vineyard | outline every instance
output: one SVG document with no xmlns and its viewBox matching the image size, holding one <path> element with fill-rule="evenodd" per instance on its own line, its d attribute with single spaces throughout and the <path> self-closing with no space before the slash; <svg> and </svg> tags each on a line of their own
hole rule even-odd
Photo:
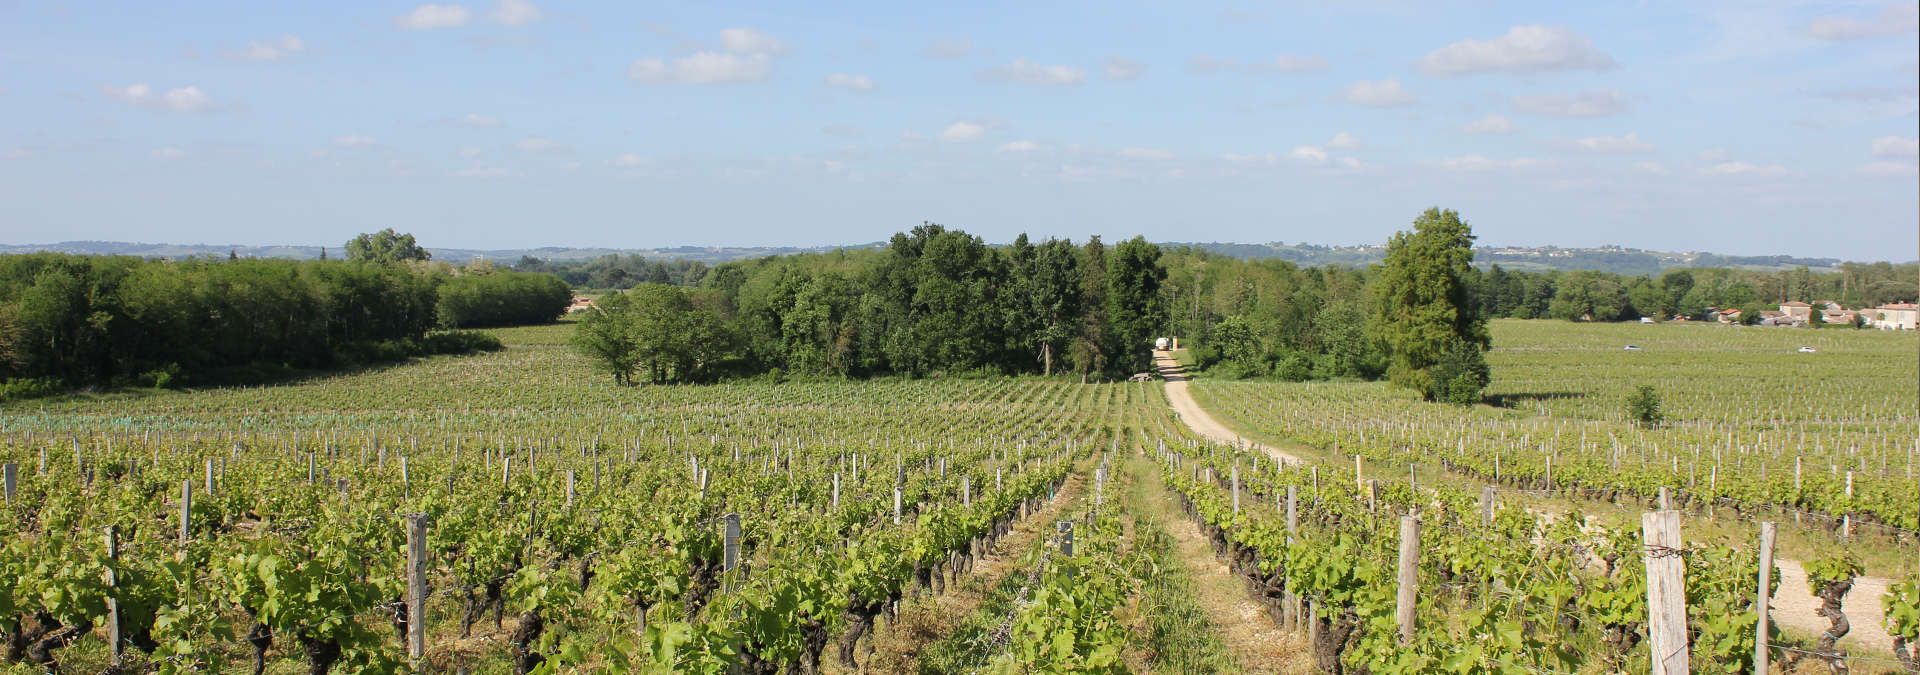
<svg viewBox="0 0 1920 675">
<path fill-rule="evenodd" d="M 1466 411 L 1413 401 L 1375 384 L 1196 383 L 1204 407 L 1257 438 L 1317 452 L 1287 464 L 1258 449 L 1210 443 L 1171 412 L 1159 384 L 1093 384 L 1030 378 L 794 382 L 652 387 L 618 387 L 565 345 L 571 326 L 492 330 L 509 349 L 476 357 L 440 357 L 272 387 L 85 395 L 13 405 L 0 418 L 0 461 L 9 466 L 0 565 L 17 583 L 0 592 L 5 665 L 20 670 L 155 672 L 1304 672 L 1590 672 L 1644 669 L 1660 632 L 1650 625 L 1649 569 L 1638 520 L 1567 517 L 1537 499 L 1614 498 L 1637 515 L 1667 486 L 1672 500 L 1749 515 L 1790 514 L 1852 548 L 1911 552 L 1914 493 L 1907 472 L 1912 412 L 1886 404 L 1912 394 L 1865 376 L 1846 386 L 1785 378 L 1758 392 L 1797 400 L 1795 407 L 1729 397 L 1716 369 L 1791 371 L 1757 332 L 1736 334 L 1740 364 L 1703 363 L 1681 352 L 1697 336 L 1639 337 L 1650 367 L 1608 363 L 1610 376 L 1569 379 L 1577 360 L 1596 360 L 1612 335 L 1527 333 L 1535 326 L 1498 324 L 1495 393 L 1512 407 Z M 1739 670 L 1754 663 L 1758 554 L 1749 541 L 1704 541 L 1690 534 L 1670 555 L 1685 577 L 1682 642 L 1696 667 Z M 1771 631 L 1774 663 L 1819 670 L 1841 648 L 1856 671 L 1900 670 L 1894 654 Z M 1831 369 L 1895 362 L 1905 342 L 1851 332 L 1819 346 Z M 1654 371 L 1674 422 L 1643 432 L 1626 423 L 1611 402 Z M 1920 593 L 1903 581 L 1884 594 L 1897 646 L 1920 638 Z M 1864 569 L 1806 558 L 1821 590 L 1845 589 L 1865 573 L 1894 574 L 1883 555 Z"/>
</svg>

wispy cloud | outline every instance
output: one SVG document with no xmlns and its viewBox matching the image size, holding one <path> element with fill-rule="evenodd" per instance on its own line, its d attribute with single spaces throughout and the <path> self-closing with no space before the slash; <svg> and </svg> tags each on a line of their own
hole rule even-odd
<svg viewBox="0 0 1920 675">
<path fill-rule="evenodd" d="M 1108 79 L 1117 80 L 1131 80 L 1136 79 L 1144 74 L 1148 68 L 1147 64 L 1120 57 L 1110 57 L 1103 63 L 1103 72 Z"/>
<path fill-rule="evenodd" d="M 1909 0 L 1902 0 L 1886 7 L 1878 14 L 1869 18 L 1859 18 L 1844 16 L 1825 16 L 1814 19 L 1807 25 L 1806 34 L 1817 39 L 1835 41 L 1866 39 L 1906 34 L 1920 30 L 1920 6 Z"/>
<path fill-rule="evenodd" d="M 629 79 L 639 83 L 660 85 L 671 84 L 700 85 L 749 83 L 767 80 L 772 74 L 774 57 L 786 51 L 786 45 L 780 40 L 751 28 L 729 28 L 720 32 L 722 51 L 702 51 L 669 60 L 657 58 L 643 59 L 633 62 L 626 71 Z"/>
<path fill-rule="evenodd" d="M 1418 100 L 1412 93 L 1403 88 L 1397 78 L 1374 81 L 1361 81 L 1350 84 L 1343 92 L 1343 99 L 1352 104 L 1369 107 L 1396 107 L 1412 105 Z"/>
<path fill-rule="evenodd" d="M 1437 76 L 1453 76 L 1493 72 L 1528 73 L 1573 70 L 1599 70 L 1615 67 L 1613 59 L 1593 46 L 1589 39 L 1565 28 L 1534 25 L 1514 26 L 1503 36 L 1489 40 L 1467 39 L 1448 45 L 1428 54 L 1417 64 L 1424 73 Z"/>
<path fill-rule="evenodd" d="M 307 45 L 299 38 L 290 34 L 275 39 L 250 42 L 246 48 L 234 54 L 235 59 L 258 62 L 274 62 L 290 59 L 303 53 Z"/>
<path fill-rule="evenodd" d="M 395 18 L 394 22 L 398 27 L 408 30 L 428 30 L 459 27 L 467 24 L 471 19 L 471 11 L 464 6 L 447 4 L 422 4 L 407 13 Z"/>
<path fill-rule="evenodd" d="M 216 108 L 216 104 L 210 96 L 197 86 L 186 86 L 160 91 L 144 83 L 140 83 L 121 87 L 110 87 L 105 90 L 106 96 L 143 108 L 175 112 L 206 112 Z"/>
<path fill-rule="evenodd" d="M 1588 151 L 1606 153 L 1631 153 L 1651 151 L 1655 146 L 1642 140 L 1634 132 L 1618 136 L 1596 136 L 1577 139 L 1571 142 L 1574 146 Z"/>
<path fill-rule="evenodd" d="M 1281 55 L 1265 61 L 1255 61 L 1243 62 L 1235 59 L 1214 57 L 1204 54 L 1193 57 L 1187 65 L 1191 71 L 1203 73 L 1230 72 L 1253 73 L 1278 73 L 1283 74 L 1312 72 L 1326 70 L 1330 65 L 1323 57 L 1315 56 Z"/>
<path fill-rule="evenodd" d="M 1783 166 L 1775 164 L 1757 164 L 1740 161 L 1729 161 L 1714 164 L 1702 169 L 1703 173 L 1710 175 L 1725 176 L 1770 177 L 1784 176 L 1790 172 Z"/>
<path fill-rule="evenodd" d="M 1071 86 L 1083 83 L 1086 75 L 1081 69 L 1064 65 L 1048 65 L 1032 62 L 1025 59 L 1016 59 L 1012 63 L 988 69 L 980 74 L 981 80 L 1007 82 L 1040 86 Z"/>
<path fill-rule="evenodd" d="M 1630 109 L 1629 103 L 1616 91 L 1609 89 L 1598 89 L 1568 95 L 1564 94 L 1525 95 L 1513 97 L 1512 102 L 1516 110 L 1525 113 L 1544 116 L 1576 118 L 1602 117 L 1620 114 Z"/>
<path fill-rule="evenodd" d="M 986 129 L 985 125 L 979 123 L 967 121 L 960 121 L 952 123 L 939 134 L 942 140 L 950 142 L 969 142 L 978 140 L 985 136 Z"/>
<path fill-rule="evenodd" d="M 1871 151 L 1873 155 L 1883 157 L 1892 157 L 1913 158 L 1920 154 L 1920 139 L 1896 136 L 1883 136 L 1873 140 L 1871 144 Z"/>
<path fill-rule="evenodd" d="M 1491 114 L 1485 117 L 1470 122 L 1461 128 L 1465 133 L 1478 135 L 1489 134 L 1505 134 L 1514 132 L 1514 127 L 1512 123 L 1507 117 L 1497 114 Z"/>
<path fill-rule="evenodd" d="M 544 18 L 544 13 L 537 5 L 527 0 L 500 0 L 489 14 L 489 18 L 495 23 L 508 26 L 520 26 L 536 22 Z"/>
<path fill-rule="evenodd" d="M 870 77 L 863 75 L 840 73 L 835 73 L 828 76 L 824 81 L 828 86 L 853 91 L 865 92 L 874 89 L 874 84 Z"/>
</svg>

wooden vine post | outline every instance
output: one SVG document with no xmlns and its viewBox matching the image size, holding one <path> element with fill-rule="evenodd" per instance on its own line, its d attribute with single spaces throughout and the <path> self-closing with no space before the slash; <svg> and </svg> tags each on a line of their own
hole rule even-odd
<svg viewBox="0 0 1920 675">
<path fill-rule="evenodd" d="M 5 501 L 9 505 L 13 503 L 17 490 L 17 465 L 13 463 L 6 463 L 0 466 L 0 481 L 3 485 Z"/>
<path fill-rule="evenodd" d="M 1684 583 L 1684 560 L 1681 555 L 1680 513 L 1673 511 L 1660 511 L 1643 514 L 1643 538 L 1648 598 L 1651 675 L 1686 675 L 1689 671 L 1689 662 Z"/>
<path fill-rule="evenodd" d="M 416 669 L 422 666 L 425 653 L 427 619 L 426 615 L 427 585 L 427 519 L 425 514 L 415 513 L 406 515 L 407 555 L 407 593 L 406 597 L 407 613 L 406 640 L 408 657 Z"/>
<path fill-rule="evenodd" d="M 725 516 L 723 535 L 723 574 L 727 580 L 728 589 L 732 588 L 733 574 L 740 564 L 740 550 L 741 528 L 740 517 L 738 513 L 730 513 Z"/>
<path fill-rule="evenodd" d="M 1417 572 L 1419 556 L 1419 523 L 1412 515 L 1401 517 L 1400 526 L 1400 544 L 1399 548 L 1396 609 L 1396 620 L 1402 646 L 1410 643 L 1414 635 L 1417 603 Z"/>
<path fill-rule="evenodd" d="M 117 667 L 121 664 L 123 647 L 120 635 L 119 609 L 115 589 L 117 582 L 117 576 L 114 569 L 118 559 L 118 547 L 116 527 L 109 525 L 104 528 L 105 551 L 108 562 L 104 575 L 106 599 L 105 632 L 110 645 L 110 664 Z"/>
<path fill-rule="evenodd" d="M 1760 526 L 1758 580 L 1755 610 L 1757 614 L 1756 641 L 1754 664 L 1754 673 L 1768 673 L 1769 648 L 1770 578 L 1773 565 L 1773 550 L 1776 534 L 1776 525 L 1772 522 L 1762 522 Z"/>
</svg>

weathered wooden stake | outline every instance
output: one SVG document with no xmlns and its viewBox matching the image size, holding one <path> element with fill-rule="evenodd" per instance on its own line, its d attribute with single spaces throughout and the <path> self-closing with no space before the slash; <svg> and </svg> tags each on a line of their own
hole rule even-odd
<svg viewBox="0 0 1920 675">
<path fill-rule="evenodd" d="M 1063 520 L 1058 522 L 1058 529 L 1060 536 L 1061 555 L 1069 556 L 1073 556 L 1073 522 L 1070 520 Z"/>
<path fill-rule="evenodd" d="M 17 465 L 13 463 L 6 463 L 0 466 L 0 488 L 3 488 L 6 503 L 11 504 L 14 500 L 17 490 Z"/>
<path fill-rule="evenodd" d="M 1770 578 L 1773 565 L 1773 550 L 1776 534 L 1776 527 L 1774 522 L 1761 522 L 1760 527 L 1759 560 L 1757 576 L 1758 582 L 1755 608 L 1757 617 L 1755 658 L 1753 673 L 1768 673 L 1769 648 Z"/>
<path fill-rule="evenodd" d="M 1652 675 L 1684 675 L 1689 672 L 1689 662 L 1684 580 L 1684 560 L 1681 556 L 1680 513 L 1664 510 L 1643 514 L 1643 538 L 1649 610 L 1649 634 Z"/>
<path fill-rule="evenodd" d="M 191 488 L 192 480 L 183 480 L 181 497 L 180 512 L 179 542 L 184 545 L 188 542 L 190 530 Z"/>
<path fill-rule="evenodd" d="M 723 533 L 723 574 L 727 577 L 729 589 L 732 584 L 732 574 L 738 567 L 740 563 L 740 549 L 741 527 L 740 517 L 738 513 L 726 514 Z"/>
<path fill-rule="evenodd" d="M 1396 619 L 1402 645 L 1410 643 L 1414 635 L 1417 604 L 1417 571 L 1419 555 L 1419 523 L 1413 516 L 1402 516 L 1400 524 L 1400 539 L 1397 585 Z"/>
<path fill-rule="evenodd" d="M 425 514 L 416 513 L 406 515 L 407 553 L 407 652 L 410 660 L 416 668 L 421 667 L 425 652 L 427 620 L 426 613 L 426 601 L 428 596 L 427 577 L 427 520 Z"/>
<path fill-rule="evenodd" d="M 111 664 L 117 666 L 121 662 L 123 646 L 120 637 L 120 628 L 117 595 L 114 591 L 118 581 L 113 567 L 118 559 L 116 527 L 109 525 L 104 528 L 105 550 L 109 564 L 105 571 L 106 603 L 105 630 L 110 646 Z"/>
<path fill-rule="evenodd" d="M 1491 526 L 1494 522 L 1495 504 L 1495 488 L 1490 485 L 1483 487 L 1481 498 L 1481 505 L 1483 524 Z"/>
</svg>

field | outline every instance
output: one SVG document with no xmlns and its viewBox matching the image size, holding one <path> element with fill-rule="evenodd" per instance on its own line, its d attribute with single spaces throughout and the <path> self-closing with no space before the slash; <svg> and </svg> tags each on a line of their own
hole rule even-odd
<svg viewBox="0 0 1920 675">
<path fill-rule="evenodd" d="M 183 392 L 125 391 L 16 404 L 0 411 L 0 456 L 19 478 L 5 511 L 0 567 L 19 582 L 0 593 L 9 669 L 101 672 L 110 661 L 108 617 L 116 616 L 127 671 L 385 672 L 408 668 L 409 607 L 422 607 L 420 671 L 931 672 L 1292 672 L 1365 665 L 1374 671 L 1632 671 L 1646 667 L 1648 605 L 1637 518 L 1663 486 L 1686 512 L 1687 605 L 1694 663 L 1739 667 L 1752 659 L 1755 582 L 1752 521 L 1781 520 L 1781 558 L 1812 563 L 1825 548 L 1855 552 L 1869 577 L 1905 578 L 1915 557 L 1913 335 L 1503 321 L 1495 324 L 1493 404 L 1468 411 L 1420 403 L 1380 383 L 1194 383 L 1195 398 L 1232 429 L 1308 460 L 1285 464 L 1263 449 L 1212 444 L 1171 413 L 1161 384 L 1095 384 L 1028 378 L 617 387 L 565 344 L 572 325 L 497 330 L 506 352 L 432 359 L 272 386 Z M 1643 431 L 1623 420 L 1620 398 L 1643 383 L 1663 394 L 1670 423 Z M 1856 671 L 1897 669 L 1884 645 L 1844 641 Z M 1400 566 L 1403 523 L 1418 522 L 1412 567 Z M 1775 645 L 1817 652 L 1812 636 L 1786 634 Z M 1489 518 L 1478 500 L 1487 482 L 1503 495 Z M 426 533 L 416 561 L 409 561 L 410 523 Z M 1400 575 L 1421 590 L 1401 604 Z M 1797 669 L 1823 668 L 1819 656 L 1801 656 Z"/>
</svg>

